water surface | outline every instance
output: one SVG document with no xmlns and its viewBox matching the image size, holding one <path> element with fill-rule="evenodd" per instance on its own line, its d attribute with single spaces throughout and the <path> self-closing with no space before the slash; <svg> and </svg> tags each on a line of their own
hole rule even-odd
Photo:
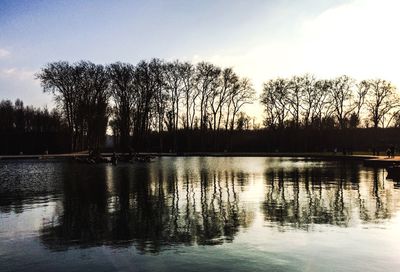
<svg viewBox="0 0 400 272">
<path fill-rule="evenodd" d="M 400 182 L 386 179 L 386 170 L 366 168 L 357 163 L 324 162 L 302 158 L 166 157 L 151 163 L 121 164 L 116 166 L 47 161 L 0 161 L 0 271 L 77 271 L 86 270 L 109 271 L 309 271 L 400 271 Z"/>
</svg>

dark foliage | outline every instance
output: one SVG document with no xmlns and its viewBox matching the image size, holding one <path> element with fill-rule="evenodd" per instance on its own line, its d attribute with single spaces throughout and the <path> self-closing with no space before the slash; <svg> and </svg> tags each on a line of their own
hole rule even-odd
<svg viewBox="0 0 400 272">
<path fill-rule="evenodd" d="M 0 154 L 18 154 L 22 152 L 26 154 L 41 154 L 45 152 L 54 153 L 60 153 L 69 151 L 68 145 L 69 133 L 61 117 L 60 113 L 55 110 L 50 112 L 46 109 L 38 109 L 31 107 L 24 107 L 22 100 L 16 100 L 15 104 L 8 100 L 1 100 L 0 105 Z"/>
<path fill-rule="evenodd" d="M 362 128 L 346 129 L 342 130 L 333 128 L 325 129 L 302 128 L 300 129 L 288 128 L 286 129 L 276 130 L 269 129 L 221 131 L 215 132 L 209 131 L 205 134 L 198 130 L 191 131 L 179 130 L 176 135 L 176 143 L 175 136 L 167 132 L 161 133 L 162 145 L 159 144 L 160 133 L 152 133 L 147 138 L 146 149 L 141 149 L 138 151 L 165 152 L 169 152 L 173 151 L 175 146 L 177 152 L 266 152 L 270 153 L 281 152 L 334 152 L 336 149 L 337 154 L 350 154 L 357 151 L 379 151 L 382 156 L 389 145 L 394 145 L 400 148 L 400 130 L 397 128 L 380 128 L 376 129 L 372 128 Z M 204 145 L 200 145 L 201 141 Z"/>
</svg>

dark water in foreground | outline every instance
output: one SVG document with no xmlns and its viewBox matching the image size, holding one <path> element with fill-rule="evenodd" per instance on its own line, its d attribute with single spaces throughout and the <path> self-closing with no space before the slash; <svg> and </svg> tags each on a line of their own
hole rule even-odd
<svg viewBox="0 0 400 272">
<path fill-rule="evenodd" d="M 400 271 L 400 183 L 387 179 L 385 170 L 366 168 L 357 163 L 321 162 L 302 159 L 272 158 L 195 158 L 161 158 L 149 164 L 89 165 L 60 162 L 40 162 L 36 161 L 0 162 L 0 271 L 78 271 L 82 270 L 109 271 L 119 270 L 138 271 Z"/>
</svg>

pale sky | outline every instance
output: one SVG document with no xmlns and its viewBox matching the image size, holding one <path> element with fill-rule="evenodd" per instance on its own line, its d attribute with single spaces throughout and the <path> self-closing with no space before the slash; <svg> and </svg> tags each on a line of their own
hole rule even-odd
<svg viewBox="0 0 400 272">
<path fill-rule="evenodd" d="M 0 100 L 20 98 L 28 105 L 53 107 L 51 96 L 43 93 L 33 75 L 46 63 L 61 60 L 74 62 L 82 59 L 104 64 L 116 61 L 136 63 L 140 60 L 155 57 L 171 60 L 178 59 L 196 62 L 202 60 L 210 61 L 223 67 L 233 67 L 238 74 L 251 78 L 257 91 L 261 92 L 262 82 L 275 77 L 287 77 L 297 74 L 311 73 L 319 77 L 329 78 L 345 74 L 359 79 L 380 77 L 391 81 L 400 88 L 400 30 L 400 0 L 266 0 L 220 1 L 216 0 L 144 1 L 38 1 L 0 0 Z M 261 114 L 258 105 L 248 108 L 250 115 Z"/>
</svg>

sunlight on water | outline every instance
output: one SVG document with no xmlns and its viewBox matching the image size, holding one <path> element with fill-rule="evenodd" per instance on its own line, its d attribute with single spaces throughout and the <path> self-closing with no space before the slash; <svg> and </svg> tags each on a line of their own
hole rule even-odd
<svg viewBox="0 0 400 272">
<path fill-rule="evenodd" d="M 244 271 L 255 270 L 302 271 L 306 270 L 393 271 L 400 269 L 400 193 L 398 181 L 386 180 L 386 172 L 381 169 L 366 168 L 357 163 L 325 162 L 302 158 L 171 157 L 158 159 L 152 163 L 120 164 L 118 166 L 36 161 L 0 162 L 0 271 L 34 270 L 47 271 L 96 269 L 101 271 L 118 270 L 148 271 L 161 270 L 229 270 Z"/>
</svg>

